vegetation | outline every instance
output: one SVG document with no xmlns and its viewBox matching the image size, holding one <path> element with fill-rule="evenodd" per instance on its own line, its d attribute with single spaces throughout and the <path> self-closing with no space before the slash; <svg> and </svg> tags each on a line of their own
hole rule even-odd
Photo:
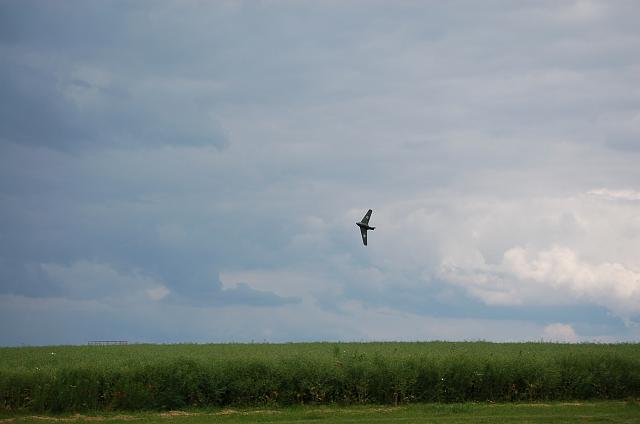
<svg viewBox="0 0 640 424">
<path fill-rule="evenodd" d="M 396 405 L 420 402 L 493 402 L 610 399 L 640 398 L 640 344 L 561 344 L 527 343 L 514 344 L 425 342 L 421 343 L 341 343 L 83 346 L 0 348 L 0 412 L 43 412 L 133 410 L 165 410 L 191 407 L 254 406 L 271 406 L 301 404 L 377 404 Z"/>
</svg>

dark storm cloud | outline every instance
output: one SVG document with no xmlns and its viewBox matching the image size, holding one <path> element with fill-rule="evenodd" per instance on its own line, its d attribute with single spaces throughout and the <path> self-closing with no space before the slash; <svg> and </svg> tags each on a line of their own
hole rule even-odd
<svg viewBox="0 0 640 424">
<path fill-rule="evenodd" d="M 411 289 L 397 290 L 392 283 L 386 284 L 379 291 L 374 288 L 365 289 L 366 281 L 362 281 L 361 284 L 351 284 L 342 296 L 347 299 L 381 307 L 389 306 L 419 315 L 435 316 L 451 318 L 470 318 L 503 320 L 511 319 L 535 322 L 542 324 L 547 324 L 564 320 L 571 322 L 580 322 L 588 324 L 606 324 L 614 327 L 623 327 L 622 323 L 617 319 L 609 314 L 606 308 L 589 305 L 565 305 L 561 306 L 537 305 L 487 305 L 468 295 L 465 291 L 450 285 L 446 282 L 431 281 L 424 286 Z M 335 308 L 340 299 L 327 299 L 327 308 Z"/>
<path fill-rule="evenodd" d="M 194 98 L 163 92 L 162 81 L 149 86 L 142 92 L 136 92 L 127 86 L 119 86 L 117 82 L 98 87 L 95 82 L 83 80 L 82 76 L 70 77 L 61 77 L 23 65 L 11 66 L 5 62 L 0 71 L 0 93 L 4 100 L 1 107 L 0 136 L 5 141 L 43 146 L 69 151 L 78 148 L 103 148 L 116 145 L 126 148 L 148 145 L 194 145 L 223 147 L 227 142 L 215 119 Z"/>
<path fill-rule="evenodd" d="M 168 66 L 158 63 L 153 56 L 154 47 L 144 48 L 136 41 L 139 28 L 135 25 L 136 8 L 122 4 L 91 2 L 87 3 L 7 2 L 3 5 L 3 22 L 0 43 L 4 58 L 0 71 L 0 140 L 70 151 L 80 148 L 103 148 L 114 145 L 124 148 L 154 145 L 186 145 L 223 147 L 227 142 L 212 109 L 213 100 L 202 93 L 175 90 L 172 67 L 187 67 L 180 58 L 170 53 L 166 56 Z M 164 44 L 161 36 L 156 43 Z"/>
<path fill-rule="evenodd" d="M 255 209 L 224 211 L 217 207 L 225 182 L 206 174 L 211 165 L 206 161 L 199 166 L 193 159 L 204 154 L 200 151 L 175 152 L 164 151 L 150 163 L 150 152 L 138 150 L 111 154 L 104 151 L 96 155 L 91 151 L 80 153 L 52 152 L 45 148 L 8 144 L 3 147 L 2 168 L 2 195 L 4 207 L 0 211 L 3 225 L 2 263 L 2 293 L 40 297 L 53 296 L 76 296 L 74 291 L 78 286 L 64 288 L 52 281 L 42 269 L 43 264 L 60 264 L 71 268 L 79 261 L 89 261 L 99 264 L 110 264 L 124 275 L 139 271 L 167 287 L 172 293 L 171 298 L 185 304 L 214 305 L 247 303 L 253 305 L 287 303 L 296 300 L 286 297 L 280 298 L 266 292 L 253 291 L 246 287 L 223 291 L 217 275 L 219 264 L 241 264 L 257 255 L 266 260 L 273 255 L 261 255 L 258 241 L 270 219 L 254 220 Z M 88 269 L 83 276 L 87 280 L 98 278 L 99 273 L 92 278 Z M 212 148 L 207 154 L 215 156 L 220 152 Z M 246 197 L 246 190 L 234 194 Z"/>
</svg>

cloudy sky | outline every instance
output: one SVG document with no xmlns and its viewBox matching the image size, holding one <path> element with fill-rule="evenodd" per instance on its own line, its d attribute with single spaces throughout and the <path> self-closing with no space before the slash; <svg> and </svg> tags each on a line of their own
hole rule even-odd
<svg viewBox="0 0 640 424">
<path fill-rule="evenodd" d="M 99 338 L 138 342 L 363 341 L 371 340 L 640 341 L 640 26 L 640 5 L 635 1 L 435 1 L 431 2 L 285 1 L 149 2 L 0 0 L 0 345 L 82 344 Z M 374 209 L 368 247 L 363 246 L 355 223 L 370 208 Z"/>
</svg>

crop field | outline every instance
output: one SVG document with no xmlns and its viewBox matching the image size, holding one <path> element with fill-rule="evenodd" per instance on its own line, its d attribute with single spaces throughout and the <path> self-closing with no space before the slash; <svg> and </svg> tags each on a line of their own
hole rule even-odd
<svg viewBox="0 0 640 424">
<path fill-rule="evenodd" d="M 530 343 L 500 344 L 481 342 L 420 342 L 416 343 L 342 343 L 159 345 L 22 347 L 0 349 L 0 412 L 5 414 L 114 411 L 170 410 L 188 408 L 253 407 L 274 407 L 294 405 L 403 405 L 419 403 L 488 402 L 536 402 L 594 400 L 627 400 L 640 398 L 640 344 L 564 344 Z"/>
</svg>

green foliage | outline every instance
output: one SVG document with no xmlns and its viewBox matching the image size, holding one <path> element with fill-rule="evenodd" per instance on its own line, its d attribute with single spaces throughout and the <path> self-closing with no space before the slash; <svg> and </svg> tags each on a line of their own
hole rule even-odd
<svg viewBox="0 0 640 424">
<path fill-rule="evenodd" d="M 513 344 L 428 342 L 424 343 L 350 343 L 91 346 L 65 346 L 34 348 L 0 348 L 0 411 L 9 412 L 23 411 L 46 412 L 101 410 L 162 410 L 192 407 L 216 407 L 232 405 L 357 404 L 380 404 L 395 405 L 419 402 L 514 401 L 530 401 L 637 398 L 640 394 L 640 344 L 586 344 L 576 345 L 533 343 Z"/>
</svg>

